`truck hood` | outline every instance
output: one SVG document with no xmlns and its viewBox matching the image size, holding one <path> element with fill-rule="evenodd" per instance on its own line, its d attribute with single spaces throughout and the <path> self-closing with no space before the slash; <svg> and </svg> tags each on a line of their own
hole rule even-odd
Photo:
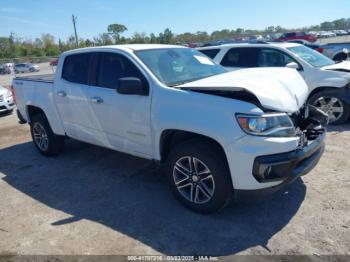
<svg viewBox="0 0 350 262">
<path fill-rule="evenodd" d="M 322 67 L 322 69 L 329 70 L 334 70 L 339 71 L 350 72 L 350 61 L 345 61 L 338 63 L 327 66 Z"/>
<path fill-rule="evenodd" d="M 296 70 L 287 68 L 252 68 L 250 69 L 243 69 L 214 76 L 191 82 L 178 86 L 179 88 L 184 89 L 210 91 L 247 91 L 254 94 L 264 108 L 277 111 L 289 113 L 293 113 L 299 110 L 301 106 L 305 103 L 308 95 L 308 89 L 306 84 L 302 78 Z"/>
</svg>

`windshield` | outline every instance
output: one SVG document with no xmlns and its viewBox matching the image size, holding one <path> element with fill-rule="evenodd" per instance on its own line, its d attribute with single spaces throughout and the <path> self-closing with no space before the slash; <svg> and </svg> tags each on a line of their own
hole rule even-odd
<svg viewBox="0 0 350 262">
<path fill-rule="evenodd" d="M 334 64 L 335 62 L 327 57 L 312 49 L 304 46 L 294 46 L 296 47 L 292 47 L 288 48 L 289 50 L 304 60 L 311 65 L 315 67 L 320 68 L 324 66 L 326 66 Z"/>
<path fill-rule="evenodd" d="M 222 66 L 216 64 L 206 56 L 196 50 L 188 48 L 166 48 L 162 49 L 155 49 L 136 51 L 135 53 L 160 81 L 169 86 L 174 86 L 208 77 L 227 72 Z"/>
</svg>

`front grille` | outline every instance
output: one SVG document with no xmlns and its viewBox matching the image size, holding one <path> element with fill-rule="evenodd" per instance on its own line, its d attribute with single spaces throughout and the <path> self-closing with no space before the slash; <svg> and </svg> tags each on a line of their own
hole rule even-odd
<svg viewBox="0 0 350 262">
<path fill-rule="evenodd" d="M 7 109 L 5 106 L 0 106 L 0 110 L 4 110 Z"/>
</svg>

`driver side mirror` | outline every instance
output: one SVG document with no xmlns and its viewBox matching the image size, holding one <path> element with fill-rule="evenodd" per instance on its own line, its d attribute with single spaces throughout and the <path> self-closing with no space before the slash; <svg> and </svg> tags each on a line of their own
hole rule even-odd
<svg viewBox="0 0 350 262">
<path fill-rule="evenodd" d="M 142 83 L 141 79 L 134 77 L 126 77 L 122 78 L 118 78 L 118 84 L 116 90 L 119 94 L 128 95 L 139 95 L 146 96 L 149 94 L 149 90 L 148 85 L 146 86 Z"/>
<path fill-rule="evenodd" d="M 301 70 L 301 68 L 298 64 L 294 62 L 289 62 L 291 63 L 288 63 L 285 67 L 298 70 Z"/>
</svg>

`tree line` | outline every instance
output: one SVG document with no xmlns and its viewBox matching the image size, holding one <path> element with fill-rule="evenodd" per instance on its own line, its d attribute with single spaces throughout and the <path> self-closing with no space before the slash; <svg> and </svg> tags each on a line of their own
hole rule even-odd
<svg viewBox="0 0 350 262">
<path fill-rule="evenodd" d="M 239 28 L 231 30 L 227 29 L 218 30 L 211 33 L 204 31 L 198 31 L 194 33 L 188 32 L 176 35 L 168 28 L 157 35 L 153 33 L 149 34 L 136 32 L 129 38 L 122 35 L 128 30 L 125 25 L 117 24 L 112 24 L 107 27 L 107 31 L 91 39 L 78 38 L 78 47 L 85 47 L 106 45 L 134 43 L 152 43 L 171 44 L 180 43 L 203 42 L 221 39 L 228 39 L 256 35 L 264 35 L 280 33 L 291 31 L 312 31 L 346 29 L 350 29 L 350 18 L 347 19 L 343 18 L 332 21 L 327 21 L 315 26 L 299 28 L 293 28 L 287 29 L 280 26 L 270 26 L 263 30 L 255 30 Z M 12 33 L 7 37 L 0 37 L 0 58 L 34 57 L 53 56 L 57 56 L 64 51 L 77 48 L 74 34 L 65 40 L 60 39 L 56 40 L 54 36 L 48 33 L 42 34 L 40 38 L 30 39 L 24 39 Z"/>
</svg>

